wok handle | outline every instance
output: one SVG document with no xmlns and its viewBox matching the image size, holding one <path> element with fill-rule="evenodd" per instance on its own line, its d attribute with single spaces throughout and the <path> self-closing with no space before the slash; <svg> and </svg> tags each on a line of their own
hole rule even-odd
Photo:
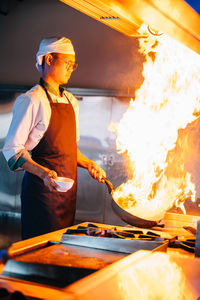
<svg viewBox="0 0 200 300">
<path fill-rule="evenodd" d="M 101 177 L 105 180 L 105 184 L 107 185 L 109 193 L 112 193 L 113 189 L 114 191 L 114 186 L 113 185 L 107 178 L 103 177 Z"/>
</svg>

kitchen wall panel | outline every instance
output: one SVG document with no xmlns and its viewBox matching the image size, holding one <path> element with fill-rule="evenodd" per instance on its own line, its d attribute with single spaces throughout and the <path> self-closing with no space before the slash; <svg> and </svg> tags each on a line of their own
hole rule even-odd
<svg viewBox="0 0 200 300">
<path fill-rule="evenodd" d="M 115 134 L 108 129 L 110 122 L 118 122 L 127 108 L 129 103 L 130 98 L 126 98 L 110 96 L 79 96 L 80 114 L 80 139 L 78 146 L 82 153 L 99 164 L 106 172 L 108 178 L 116 188 L 127 179 L 129 175 L 126 166 L 126 159 L 121 155 L 116 152 L 115 142 L 116 138 Z M 105 223 L 124 225 L 124 222 L 116 216 L 111 207 L 112 196 L 109 194 L 106 186 L 94 180 L 85 169 L 78 168 L 78 187 L 77 206 L 76 221 L 93 221 Z M 12 106 L 17 93 L 12 99 L 7 100 L 7 105 L 4 100 L 0 106 L 0 211 L 16 213 L 20 213 L 20 193 L 23 171 L 17 172 L 11 172 L 9 169 L 1 151 L 12 116 Z M 193 203 L 188 199 L 185 206 L 188 214 L 199 215 L 200 206 L 199 169 L 199 153 L 200 149 L 198 136 L 200 123 L 198 121 L 187 126 L 184 133 L 187 137 L 188 143 L 187 159 L 186 164 L 188 170 L 192 175 L 192 179 L 196 185 L 197 191 L 197 202 Z M 181 213 L 181 211 L 174 208 L 170 211 Z M 178 136 L 183 136 L 183 130 Z"/>
<path fill-rule="evenodd" d="M 118 121 L 127 107 L 127 103 L 114 97 L 98 96 L 82 97 L 78 97 L 80 109 L 80 140 L 78 146 L 82 153 L 99 164 L 107 173 L 108 179 L 112 181 L 114 186 L 118 186 L 124 179 L 126 175 L 123 166 L 123 157 L 117 154 L 115 148 L 115 135 L 107 129 L 111 121 Z M 78 168 L 78 185 L 77 206 L 76 221 L 92 221 L 115 224 L 124 224 L 114 213 L 111 207 L 111 196 L 108 192 L 106 185 L 99 183 L 91 177 L 85 169 Z M 5 125 L 0 127 L 0 190 L 0 211 L 12 213 L 20 213 L 20 196 L 21 184 L 23 176 L 23 171 L 11 172 L 8 167 L 5 159 L 1 151 L 4 143 L 11 120 L 12 114 L 12 107 L 15 97 L 7 102 L 7 110 L 4 105 L 0 105 L 1 116 L 0 121 Z"/>
</svg>

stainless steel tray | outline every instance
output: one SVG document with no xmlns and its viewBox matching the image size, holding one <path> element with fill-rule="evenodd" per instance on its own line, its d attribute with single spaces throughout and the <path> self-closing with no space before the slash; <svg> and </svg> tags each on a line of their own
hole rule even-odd
<svg viewBox="0 0 200 300">
<path fill-rule="evenodd" d="M 62 236 L 61 243 L 79 246 L 91 248 L 104 250 L 117 252 L 128 253 L 130 254 L 139 250 L 162 251 L 166 251 L 168 244 L 168 240 L 166 241 L 149 241 L 137 239 L 138 240 L 128 239 L 113 238 L 101 237 L 88 236 L 64 234 Z"/>
</svg>

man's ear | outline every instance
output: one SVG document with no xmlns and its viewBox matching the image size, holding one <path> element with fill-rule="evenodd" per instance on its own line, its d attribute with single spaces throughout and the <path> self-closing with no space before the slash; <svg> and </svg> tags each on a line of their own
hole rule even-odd
<svg viewBox="0 0 200 300">
<path fill-rule="evenodd" d="M 47 53 L 49 54 L 46 54 L 45 58 L 45 62 L 49 67 L 51 65 L 53 61 L 53 57 L 51 53 Z"/>
</svg>

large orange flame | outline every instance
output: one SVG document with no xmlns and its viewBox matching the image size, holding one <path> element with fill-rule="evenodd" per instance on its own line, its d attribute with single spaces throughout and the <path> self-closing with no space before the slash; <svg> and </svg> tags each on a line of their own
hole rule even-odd
<svg viewBox="0 0 200 300">
<path fill-rule="evenodd" d="M 164 253 L 153 253 L 136 262 L 136 263 L 128 267 L 124 270 L 118 273 L 118 299 L 129 300 L 135 299 L 140 300 L 146 299 L 151 300 L 168 300 L 172 299 L 181 300 L 193 300 L 197 299 L 194 290 L 190 285 L 182 268 L 169 256 Z"/>
<path fill-rule="evenodd" d="M 174 163 L 174 160 L 170 158 L 169 151 L 175 147 L 178 135 L 178 130 L 185 128 L 187 124 L 197 119 L 200 108 L 200 56 L 168 36 L 164 35 L 158 37 L 150 35 L 146 38 L 140 38 L 140 51 L 145 57 L 145 62 L 143 66 L 143 74 L 144 80 L 142 86 L 136 92 L 136 96 L 135 101 L 131 100 L 128 110 L 124 114 L 120 122 L 112 127 L 117 134 L 116 145 L 118 152 L 127 155 L 129 159 L 129 166 L 132 175 L 127 182 L 119 186 L 113 193 L 113 197 L 122 207 L 136 216 L 150 220 L 157 220 L 161 219 L 166 211 L 174 205 L 181 207 L 184 212 L 184 202 L 190 195 L 193 201 L 195 197 L 195 186 L 191 181 L 191 175 L 185 169 L 184 161 L 180 160 Z M 140 32 L 143 36 L 147 34 L 145 26 L 141 26 Z"/>
</svg>

